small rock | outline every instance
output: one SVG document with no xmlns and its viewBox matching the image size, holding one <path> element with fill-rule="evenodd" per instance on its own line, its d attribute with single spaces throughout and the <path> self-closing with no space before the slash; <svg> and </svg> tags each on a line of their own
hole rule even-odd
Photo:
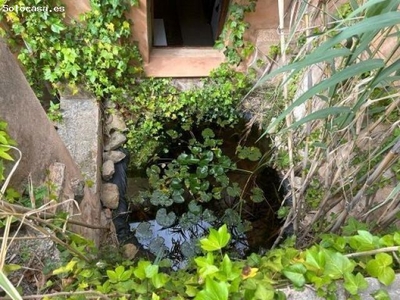
<svg viewBox="0 0 400 300">
<path fill-rule="evenodd" d="M 108 160 L 104 162 L 102 168 L 102 176 L 103 180 L 107 181 L 111 179 L 114 173 L 115 173 L 114 162 L 110 160 Z"/>
<path fill-rule="evenodd" d="M 103 102 L 105 103 L 103 103 L 105 108 L 108 109 L 115 109 L 116 107 L 116 103 L 112 101 L 109 99 L 108 99 Z"/>
<path fill-rule="evenodd" d="M 103 153 L 103 161 L 111 160 L 112 162 L 117 163 L 119 162 L 126 157 L 126 154 L 120 151 L 108 151 Z"/>
<path fill-rule="evenodd" d="M 74 178 L 72 179 L 71 180 L 71 188 L 72 190 L 74 195 L 74 199 L 80 203 L 84 197 L 84 192 L 85 184 L 84 180 L 76 179 L 78 178 Z"/>
<path fill-rule="evenodd" d="M 108 151 L 117 149 L 118 148 L 123 144 L 125 143 L 127 139 L 124 134 L 116 131 L 114 132 L 113 132 L 108 140 L 105 144 L 104 146 L 104 150 Z"/>
<path fill-rule="evenodd" d="M 138 252 L 138 249 L 134 244 L 128 243 L 129 244 L 125 244 L 122 248 L 123 252 L 123 255 L 126 259 L 130 260 L 134 258 Z"/>
<path fill-rule="evenodd" d="M 107 121 L 106 122 L 105 130 L 108 134 L 112 133 L 113 130 L 123 132 L 127 131 L 128 129 L 121 115 L 114 113 L 109 116 Z"/>
<path fill-rule="evenodd" d="M 104 206 L 111 209 L 115 209 L 118 207 L 119 201 L 119 193 L 118 186 L 114 184 L 110 183 L 106 183 L 102 185 L 101 198 L 101 200 Z"/>
</svg>

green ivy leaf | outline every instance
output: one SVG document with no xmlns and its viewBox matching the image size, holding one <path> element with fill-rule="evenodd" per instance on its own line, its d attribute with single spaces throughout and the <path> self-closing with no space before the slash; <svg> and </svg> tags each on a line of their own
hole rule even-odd
<svg viewBox="0 0 400 300">
<path fill-rule="evenodd" d="M 151 277 L 151 279 L 152 283 L 155 288 L 158 289 L 164 286 L 169 280 L 167 274 L 162 273 L 158 273 Z"/>
<path fill-rule="evenodd" d="M 393 263 L 393 259 L 389 254 L 385 253 L 380 253 L 375 256 L 375 259 L 368 261 L 366 266 L 366 270 L 368 274 L 376 278 L 378 278 L 379 281 L 387 286 L 391 284 L 394 280 L 395 278 L 395 274 L 394 270 L 390 267 Z"/>
<path fill-rule="evenodd" d="M 63 25 L 59 22 L 51 24 L 51 30 L 56 33 L 60 33 L 61 31 L 65 30 L 65 26 Z"/>
<path fill-rule="evenodd" d="M 148 265 L 147 267 L 146 265 L 145 272 L 146 278 L 151 278 L 157 274 L 158 274 L 158 269 L 159 269 L 158 265 Z"/>
<path fill-rule="evenodd" d="M 359 291 L 368 287 L 368 284 L 364 277 L 363 277 L 361 273 L 356 273 L 358 274 L 354 275 L 351 273 L 345 273 L 344 276 L 344 286 L 347 291 L 352 295 L 357 295 Z"/>
<path fill-rule="evenodd" d="M 134 269 L 133 274 L 139 279 L 144 280 L 146 277 L 146 271 L 145 271 L 147 267 L 151 265 L 152 264 L 148 261 L 139 261 L 137 267 Z"/>
<path fill-rule="evenodd" d="M 206 257 L 199 257 L 195 258 L 195 261 L 197 265 L 199 268 L 199 274 L 204 278 L 212 274 L 219 272 L 219 268 L 214 265 L 214 257 L 212 253 L 210 252 L 208 252 Z"/>
<path fill-rule="evenodd" d="M 387 291 L 383 289 L 380 289 L 371 294 L 374 299 L 377 300 L 390 300 L 392 299 Z"/>
<path fill-rule="evenodd" d="M 305 262 L 309 270 L 316 272 L 316 274 L 322 274 L 325 267 L 326 260 L 325 262 L 325 256 L 324 252 L 319 251 L 318 248 L 314 246 L 306 251 L 306 260 Z"/>
<path fill-rule="evenodd" d="M 370 232 L 363 230 L 358 230 L 358 235 L 356 235 L 352 237 L 350 237 L 349 241 L 349 245 L 354 249 L 357 251 L 367 251 L 375 249 L 379 244 L 379 239 L 378 237 L 374 237 Z"/>
<path fill-rule="evenodd" d="M 324 249 L 323 251 L 325 254 L 325 258 L 326 262 L 324 274 L 328 276 L 333 279 L 338 279 L 343 277 L 345 273 L 351 273 L 355 267 L 355 263 L 350 261 L 347 257 L 340 253 L 327 250 Z"/>
<path fill-rule="evenodd" d="M 201 246 L 203 250 L 208 251 L 214 251 L 219 250 L 226 246 L 227 245 L 229 241 L 231 236 L 228 232 L 227 227 L 224 223 L 224 225 L 218 229 L 218 231 L 212 228 L 210 228 L 210 233 L 208 237 L 200 240 Z"/>
<path fill-rule="evenodd" d="M 195 300 L 227 300 L 229 295 L 228 284 L 225 282 L 219 282 L 215 281 L 210 278 L 206 278 L 206 281 L 205 288 L 196 295 Z"/>
<path fill-rule="evenodd" d="M 305 282 L 305 278 L 304 274 L 305 274 L 307 270 L 304 265 L 300 263 L 296 263 L 296 264 L 291 265 L 283 269 L 283 274 L 290 280 L 291 280 L 296 287 L 300 287 L 304 286 Z"/>
<path fill-rule="evenodd" d="M 274 289 L 270 288 L 268 288 L 265 286 L 261 284 L 258 284 L 255 292 L 254 299 L 268 300 L 272 300 L 275 299 L 275 294 Z M 287 297 L 283 298 L 286 299 L 286 298 Z"/>
</svg>

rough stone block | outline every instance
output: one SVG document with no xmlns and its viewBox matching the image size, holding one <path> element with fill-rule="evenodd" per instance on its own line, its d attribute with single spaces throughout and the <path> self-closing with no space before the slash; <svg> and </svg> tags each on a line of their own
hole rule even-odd
<svg viewBox="0 0 400 300">
<path fill-rule="evenodd" d="M 125 135 L 119 132 L 115 131 L 111 134 L 111 135 L 109 139 L 105 142 L 104 149 L 107 151 L 114 150 L 118 148 L 123 145 L 126 141 L 127 139 Z"/>
<path fill-rule="evenodd" d="M 118 208 L 119 200 L 119 193 L 118 186 L 114 184 L 110 183 L 106 183 L 102 185 L 101 197 L 101 201 L 105 207 L 112 209 L 114 209 Z"/>
<path fill-rule="evenodd" d="M 112 162 L 117 163 L 119 162 L 126 157 L 126 154 L 120 151 L 108 151 L 103 153 L 103 161 L 111 160 Z"/>
<path fill-rule="evenodd" d="M 102 168 L 102 178 L 106 181 L 110 180 L 115 172 L 114 163 L 113 161 L 109 160 L 108 160 L 104 162 Z"/>
</svg>

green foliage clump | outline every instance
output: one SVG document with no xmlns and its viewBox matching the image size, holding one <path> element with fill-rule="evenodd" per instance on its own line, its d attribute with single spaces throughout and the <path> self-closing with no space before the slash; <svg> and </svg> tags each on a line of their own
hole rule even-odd
<svg viewBox="0 0 400 300">
<path fill-rule="evenodd" d="M 227 59 L 230 64 L 238 65 L 244 59 L 248 57 L 254 50 L 254 44 L 244 40 L 245 31 L 249 28 L 249 24 L 245 20 L 245 15 L 250 12 L 255 12 L 256 0 L 248 0 L 247 3 L 231 3 L 229 7 L 228 16 L 219 39 L 214 46 L 218 49 L 224 49 L 224 53 Z"/>
<path fill-rule="evenodd" d="M 41 97 L 46 82 L 50 82 L 52 86 L 51 92 L 67 87 L 77 93 L 77 85 L 83 86 L 99 97 L 117 97 L 125 90 L 127 86 L 132 84 L 132 80 L 142 73 L 141 58 L 137 46 L 131 42 L 131 25 L 124 15 L 128 8 L 137 4 L 137 0 L 121 1 L 107 1 L 91 0 L 91 11 L 80 15 L 80 21 L 70 20 L 68 25 L 64 22 L 65 12 L 59 13 L 47 11 L 39 13 L 32 13 L 20 10 L 9 10 L 4 15 L 0 15 L 0 20 L 5 20 L 11 29 L 3 32 L 14 51 L 18 52 L 18 58 L 24 66 L 26 77 L 39 98 Z M 17 5 L 28 7 L 39 6 L 38 1 L 31 0 L 17 1 L 12 0 L 7 2 L 8 7 L 13 7 Z M 66 8 L 61 1 L 55 0 L 46 2 L 49 7 L 55 7 Z"/>
<path fill-rule="evenodd" d="M 187 268 L 174 272 L 169 272 L 163 267 L 165 263 L 142 260 L 135 262 L 122 259 L 111 264 L 104 260 L 84 261 L 74 256 L 61 267 L 53 271 L 54 275 L 63 278 L 62 282 L 53 277 L 48 285 L 53 286 L 61 285 L 63 292 L 69 292 L 69 299 L 79 299 L 85 296 L 96 296 L 105 295 L 109 297 L 129 299 L 222 299 L 286 299 L 285 295 L 277 289 L 290 284 L 299 289 L 311 284 L 320 297 L 329 298 L 335 297 L 337 280 L 342 280 L 348 299 L 360 299 L 359 293 L 368 287 L 364 276 L 373 276 L 386 286 L 394 281 L 394 272 L 399 266 L 393 251 L 398 251 L 400 246 L 400 232 L 379 236 L 373 235 L 366 230 L 358 230 L 352 234 L 343 236 L 332 234 L 323 235 L 320 243 L 303 250 L 293 248 L 293 239 L 289 239 L 279 247 L 269 251 L 263 255 L 253 253 L 245 259 L 232 259 L 226 250 L 233 238 L 224 224 L 218 229 L 210 229 L 209 235 L 198 241 L 203 253 L 193 259 Z M 66 297 L 60 294 L 59 299 Z M 83 247 L 76 243 L 75 247 Z"/>
<path fill-rule="evenodd" d="M 184 91 L 180 91 L 167 79 L 143 79 L 137 86 L 126 98 L 121 98 L 116 101 L 120 111 L 124 114 L 129 130 L 127 134 L 127 148 L 132 154 L 132 163 L 136 167 L 140 167 L 147 163 L 150 158 L 167 146 L 169 141 L 176 140 L 183 132 L 191 130 L 202 123 L 213 124 L 223 127 L 231 126 L 237 122 L 239 115 L 237 109 L 239 102 L 248 90 L 250 86 L 252 77 L 232 70 L 229 66 L 224 64 L 212 72 L 209 78 L 204 79 L 201 86 Z"/>
</svg>

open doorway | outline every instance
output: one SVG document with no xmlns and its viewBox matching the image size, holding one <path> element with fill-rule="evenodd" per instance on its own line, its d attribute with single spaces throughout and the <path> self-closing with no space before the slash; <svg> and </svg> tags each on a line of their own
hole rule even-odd
<svg viewBox="0 0 400 300">
<path fill-rule="evenodd" d="M 226 15 L 229 0 L 153 0 L 153 46 L 158 47 L 212 47 L 221 32 Z"/>
</svg>

